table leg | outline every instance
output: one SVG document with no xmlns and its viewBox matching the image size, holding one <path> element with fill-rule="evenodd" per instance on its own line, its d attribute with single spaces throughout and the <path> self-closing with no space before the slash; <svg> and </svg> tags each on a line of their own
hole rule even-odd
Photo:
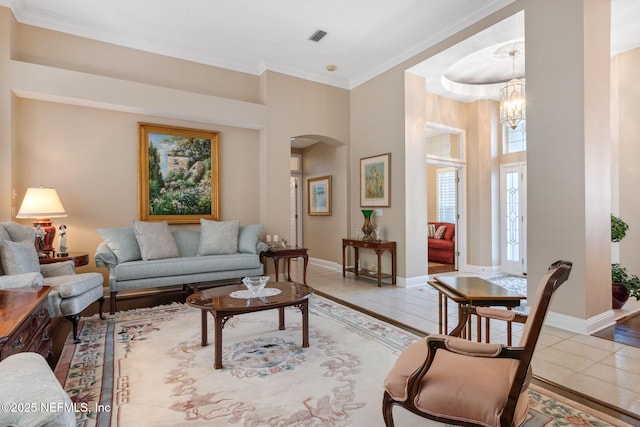
<svg viewBox="0 0 640 427">
<path fill-rule="evenodd" d="M 490 319 L 488 318 L 485 319 L 486 324 L 485 327 L 486 331 L 485 342 L 489 343 L 490 341 Z"/>
<path fill-rule="evenodd" d="M 302 340 L 302 344 L 303 348 L 309 347 L 309 321 L 308 304 L 308 300 L 306 300 L 301 304 L 300 308 L 302 315 L 302 331 L 303 335 Z"/>
<path fill-rule="evenodd" d="M 282 308 L 279 308 L 279 330 L 285 330 L 285 311 L 284 307 L 280 307 Z"/>
<path fill-rule="evenodd" d="M 444 319 L 443 326 L 444 324 L 443 332 L 444 334 L 448 334 L 448 299 L 446 295 L 444 297 Z"/>
<path fill-rule="evenodd" d="M 220 369 L 223 367 L 222 362 L 222 339 L 223 319 L 218 316 L 214 316 L 215 327 L 214 330 L 214 341 L 215 339 L 214 348 L 214 369 Z"/>
<path fill-rule="evenodd" d="M 207 346 L 208 344 L 208 332 L 207 317 L 207 313 L 208 311 L 202 308 L 201 313 L 201 345 L 203 346 Z"/>
<path fill-rule="evenodd" d="M 476 316 L 477 324 L 477 342 L 481 342 L 482 330 L 482 320 L 480 316 Z"/>
<path fill-rule="evenodd" d="M 275 256 L 273 257 L 275 272 L 275 279 L 276 283 L 278 281 L 279 273 L 279 257 Z"/>
<path fill-rule="evenodd" d="M 357 277 L 359 274 L 359 249 L 358 247 L 354 247 L 354 266 L 355 276 Z"/>
<path fill-rule="evenodd" d="M 439 318 L 438 316 L 439 324 L 439 334 L 443 334 L 443 304 L 442 299 L 443 301 L 443 295 L 439 291 L 438 296 L 438 301 L 439 313 L 438 311 Z"/>
<path fill-rule="evenodd" d="M 307 278 L 306 280 L 307 273 L 308 259 L 308 255 L 305 253 L 302 257 L 304 262 L 303 273 L 303 282 L 306 286 L 307 282 Z"/>
<path fill-rule="evenodd" d="M 377 275 L 378 287 L 381 287 L 382 279 L 381 256 L 383 251 L 383 250 L 376 250 L 377 258 Z"/>
<path fill-rule="evenodd" d="M 391 252 L 392 262 L 392 284 L 395 285 L 396 285 L 396 272 L 397 268 L 396 253 L 395 249 L 391 249 L 390 252 Z"/>
<path fill-rule="evenodd" d="M 346 256 L 345 258 L 346 245 L 343 244 L 342 247 L 342 263 L 343 267 L 342 272 L 343 277 L 346 277 Z M 306 268 L 304 269 L 306 270 Z M 306 273 L 306 271 L 304 272 Z"/>
<path fill-rule="evenodd" d="M 507 321 L 507 345 L 510 346 L 512 345 L 512 323 L 511 321 Z M 511 310 L 511 307 L 507 307 L 507 310 Z"/>
</svg>

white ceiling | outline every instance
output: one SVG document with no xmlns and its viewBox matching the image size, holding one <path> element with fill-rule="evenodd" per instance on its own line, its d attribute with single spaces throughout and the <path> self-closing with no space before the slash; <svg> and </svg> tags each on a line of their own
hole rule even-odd
<svg viewBox="0 0 640 427">
<path fill-rule="evenodd" d="M 0 0 L 0 6 L 10 7 L 19 22 L 142 50 L 258 75 L 266 69 L 336 86 L 351 89 L 407 59 L 512 2 L 512 0 L 186 0 Z M 412 71 L 425 75 L 430 91 L 459 92 L 458 99 L 467 100 L 487 94 L 464 93 L 478 84 L 461 86 L 453 82 L 473 78 L 497 80 L 486 64 L 493 62 L 503 75 L 511 73 L 511 62 L 492 58 L 495 50 L 506 43 L 523 39 L 523 16 L 519 14 L 432 58 Z M 616 53 L 640 46 L 640 33 L 637 22 L 640 17 L 640 0 L 612 0 L 612 52 Z M 318 43 L 307 39 L 317 30 L 324 30 L 329 34 Z M 327 65 L 335 65 L 336 71 L 327 70 Z"/>
</svg>

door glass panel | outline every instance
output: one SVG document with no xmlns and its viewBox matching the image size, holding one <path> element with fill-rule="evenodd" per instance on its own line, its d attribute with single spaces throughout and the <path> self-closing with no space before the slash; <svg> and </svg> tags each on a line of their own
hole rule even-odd
<svg viewBox="0 0 640 427">
<path fill-rule="evenodd" d="M 520 187 L 519 172 L 508 172 L 506 175 L 506 225 L 507 237 L 506 241 L 507 249 L 507 259 L 510 261 L 519 261 L 521 257 L 520 254 L 520 216 L 519 195 Z"/>
</svg>

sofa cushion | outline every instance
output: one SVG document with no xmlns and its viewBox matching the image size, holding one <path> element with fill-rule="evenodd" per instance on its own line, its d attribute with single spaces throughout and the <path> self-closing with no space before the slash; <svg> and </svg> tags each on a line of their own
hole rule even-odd
<svg viewBox="0 0 640 427">
<path fill-rule="evenodd" d="M 171 232 L 177 245 L 181 257 L 185 257 L 196 256 L 199 248 L 200 236 L 200 232 L 192 230 L 176 230 Z"/>
<path fill-rule="evenodd" d="M 143 260 L 147 260 L 167 258 L 178 257 L 179 253 L 176 243 L 170 231 L 166 221 L 160 222 L 148 222 L 135 220 L 133 228 L 140 250 L 141 255 Z"/>
<path fill-rule="evenodd" d="M 454 247 L 454 242 L 449 240 L 441 239 L 428 239 L 428 248 L 431 249 L 441 249 L 452 250 Z"/>
<path fill-rule="evenodd" d="M 140 260 L 141 256 L 140 249 L 134 232 L 132 227 L 125 227 L 123 228 L 100 228 L 96 230 L 104 240 L 107 246 L 115 255 L 119 263 L 134 260 Z"/>
<path fill-rule="evenodd" d="M 0 260 L 4 273 L 8 275 L 38 272 L 40 271 L 39 260 L 35 248 L 33 240 L 28 239 L 18 242 L 7 240 L 0 242 Z"/>
<path fill-rule="evenodd" d="M 170 276 L 191 275 L 203 273 L 208 273 L 216 271 L 226 271 L 259 268 L 261 264 L 258 256 L 250 254 L 236 254 L 229 255 L 201 256 L 169 258 L 159 260 L 139 261 L 133 261 L 117 265 L 115 268 L 115 274 L 118 281 L 123 281 Z"/>
<path fill-rule="evenodd" d="M 264 224 L 251 224 L 247 225 L 240 226 L 238 238 L 238 250 L 240 253 L 244 253 L 257 254 L 257 246 L 260 235 L 264 228 Z"/>
<path fill-rule="evenodd" d="M 216 221 L 200 219 L 201 227 L 200 240 L 198 254 L 203 255 L 233 254 L 238 252 L 238 244 L 239 224 L 239 220 L 221 221 Z"/>
<path fill-rule="evenodd" d="M 434 237 L 437 239 L 442 239 L 444 236 L 445 232 L 447 229 L 448 228 L 444 225 L 440 225 L 436 230 L 435 235 Z"/>
</svg>

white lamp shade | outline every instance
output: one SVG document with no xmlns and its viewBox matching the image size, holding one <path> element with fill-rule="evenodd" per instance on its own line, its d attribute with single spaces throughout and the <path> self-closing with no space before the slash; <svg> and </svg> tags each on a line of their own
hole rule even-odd
<svg viewBox="0 0 640 427">
<path fill-rule="evenodd" d="M 34 187 L 28 188 L 16 218 L 39 218 L 62 217 L 66 217 L 67 215 L 55 189 L 54 188 Z"/>
</svg>

